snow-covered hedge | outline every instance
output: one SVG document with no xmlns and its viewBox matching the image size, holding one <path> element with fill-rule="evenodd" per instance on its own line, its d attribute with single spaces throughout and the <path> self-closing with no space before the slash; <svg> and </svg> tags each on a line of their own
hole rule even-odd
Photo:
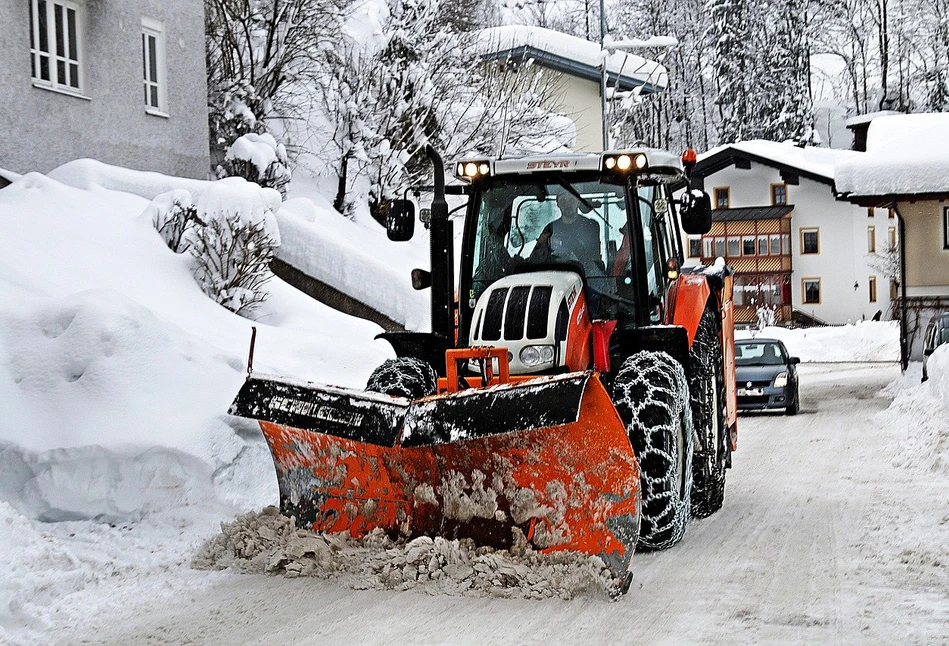
<svg viewBox="0 0 949 646">
<path fill-rule="evenodd" d="M 258 184 L 262 187 L 277 189 L 285 199 L 291 175 L 288 165 L 286 150 L 282 143 L 277 143 L 274 137 L 269 134 L 248 133 L 240 137 L 227 149 L 224 161 L 217 171 L 220 177 L 237 176 Z"/>
</svg>

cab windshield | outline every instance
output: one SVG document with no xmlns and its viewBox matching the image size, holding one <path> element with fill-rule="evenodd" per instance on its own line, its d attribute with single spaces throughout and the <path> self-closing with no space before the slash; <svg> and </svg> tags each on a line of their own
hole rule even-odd
<svg viewBox="0 0 949 646">
<path fill-rule="evenodd" d="M 630 281 L 622 278 L 630 275 L 631 249 L 624 186 L 596 181 L 569 183 L 548 178 L 538 182 L 501 184 L 487 187 L 481 191 L 475 234 L 472 276 L 473 297 L 477 299 L 489 285 L 505 275 L 534 270 L 565 268 L 575 271 L 583 277 L 587 285 L 591 315 L 595 318 L 616 318 L 618 311 L 631 307 L 634 289 Z"/>
</svg>

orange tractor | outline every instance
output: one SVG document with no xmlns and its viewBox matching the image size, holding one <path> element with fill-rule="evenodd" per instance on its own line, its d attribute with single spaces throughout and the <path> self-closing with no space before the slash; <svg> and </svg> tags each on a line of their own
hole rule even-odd
<svg viewBox="0 0 949 646">
<path fill-rule="evenodd" d="M 681 540 L 690 517 L 707 517 L 722 507 L 726 472 L 737 441 L 731 272 L 725 266 L 684 268 L 680 225 L 689 234 L 707 233 L 712 222 L 708 195 L 687 185 L 694 152 L 679 156 L 653 150 L 461 161 L 455 168 L 460 184 L 447 188 L 468 197 L 456 292 L 453 235 L 441 158 L 428 148 L 435 171 L 434 198 L 430 209 L 431 271 L 414 270 L 413 287 L 431 290 L 432 332 L 383 333 L 398 355 L 374 371 L 364 392 L 252 373 L 232 405 L 230 413 L 259 420 L 276 464 L 282 512 L 312 530 L 364 535 L 377 527 L 404 538 L 423 535 L 473 539 L 476 543 L 502 548 L 522 539 L 539 551 L 571 550 L 600 556 L 616 577 L 616 591 L 629 587 L 629 561 L 636 547 L 661 550 Z M 412 201 L 394 201 L 386 221 L 390 239 L 410 240 L 417 219 Z"/>
</svg>

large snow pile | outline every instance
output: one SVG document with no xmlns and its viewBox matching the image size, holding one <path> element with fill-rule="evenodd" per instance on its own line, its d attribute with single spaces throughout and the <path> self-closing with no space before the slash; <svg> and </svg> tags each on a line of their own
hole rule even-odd
<svg viewBox="0 0 949 646">
<path fill-rule="evenodd" d="M 900 361 L 899 340 L 899 324 L 894 321 L 877 322 L 867 321 L 849 325 L 792 329 L 773 327 L 766 327 L 761 330 L 736 330 L 736 339 L 757 337 L 778 339 L 783 342 L 792 356 L 799 357 L 802 362 L 851 362 Z"/>
<path fill-rule="evenodd" d="M 838 164 L 836 171 L 836 190 L 843 194 L 869 195 L 945 193 L 949 188 L 949 114 L 915 114 L 877 117 L 869 125 L 866 153 Z"/>
<path fill-rule="evenodd" d="M 428 236 L 420 227 L 414 240 L 408 243 L 394 243 L 388 240 L 385 230 L 366 214 L 354 221 L 341 216 L 315 189 L 309 190 L 291 184 L 291 199 L 284 203 L 277 216 L 283 239 L 276 255 L 280 260 L 367 305 L 409 329 L 423 330 L 429 327 L 430 309 L 429 291 L 414 291 L 411 284 L 411 269 L 429 267 Z"/>
<path fill-rule="evenodd" d="M 894 462 L 899 466 L 930 469 L 949 476 L 949 395 L 949 345 L 939 347 L 928 359 L 927 369 L 929 380 L 921 384 L 906 385 L 898 391 L 890 407 L 878 415 L 879 422 L 905 432 L 905 439 L 896 447 Z"/>
<path fill-rule="evenodd" d="M 170 251 L 150 220 L 149 199 L 170 190 L 183 189 L 210 207 L 264 209 L 275 195 L 236 178 L 217 185 L 109 167 L 93 162 L 77 162 L 52 173 L 83 187 L 77 188 L 38 174 L 27 174 L 0 191 L 0 423 L 0 555 L 18 561 L 0 573 L 0 642 L 25 639 L 43 626 L 52 607 L 61 614 L 77 609 L 82 590 L 100 579 L 98 561 L 75 555 L 76 547 L 62 547 L 71 532 L 90 537 L 113 524 L 130 523 L 134 531 L 177 536 L 171 543 L 186 551 L 214 526 L 181 518 L 180 510 L 202 507 L 201 518 L 219 519 L 277 500 L 272 461 L 255 423 L 224 414 L 243 380 L 251 325 L 259 327 L 255 365 L 262 370 L 358 387 L 391 352 L 385 343 L 372 340 L 379 327 L 320 305 L 277 279 L 267 284 L 272 294 L 253 322 L 229 312 L 206 297 L 193 279 L 189 257 Z"/>
<path fill-rule="evenodd" d="M 207 541 L 195 557 L 194 566 L 200 568 L 234 567 L 245 572 L 264 572 L 292 577 L 309 576 L 338 579 L 354 589 L 413 589 L 432 594 L 468 594 L 535 599 L 554 597 L 568 599 L 585 592 L 604 593 L 612 583 L 608 568 L 596 557 L 567 552 L 540 554 L 532 550 L 522 534 L 510 551 L 475 546 L 470 540 L 419 537 L 406 543 L 395 543 L 379 529 L 358 541 L 344 535 L 327 535 L 294 528 L 292 519 L 280 515 L 276 508 L 269 507 L 260 512 L 242 515 L 231 523 L 222 523 L 220 534 Z"/>
</svg>

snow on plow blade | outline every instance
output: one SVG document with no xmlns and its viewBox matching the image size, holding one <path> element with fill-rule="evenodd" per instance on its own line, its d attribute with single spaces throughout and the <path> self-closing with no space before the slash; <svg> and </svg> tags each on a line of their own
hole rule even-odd
<svg viewBox="0 0 949 646">
<path fill-rule="evenodd" d="M 421 535 L 473 539 L 477 544 L 506 549 L 512 545 L 516 526 L 536 550 L 549 551 L 570 550 L 600 556 L 617 577 L 624 576 L 638 538 L 640 502 L 638 466 L 624 427 L 597 375 L 574 373 L 412 400 L 251 374 L 229 410 L 231 414 L 257 419 L 269 444 L 277 472 L 282 513 L 296 517 L 298 525 L 322 532 L 348 532 L 358 538 L 380 526 L 392 535 L 409 538 Z"/>
</svg>

